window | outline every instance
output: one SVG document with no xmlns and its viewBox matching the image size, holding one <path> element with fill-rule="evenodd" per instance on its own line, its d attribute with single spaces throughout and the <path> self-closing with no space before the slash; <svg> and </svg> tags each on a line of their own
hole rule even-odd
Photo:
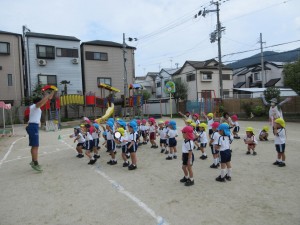
<svg viewBox="0 0 300 225">
<path fill-rule="evenodd" d="M 212 79 L 212 73 L 202 73 L 202 81 L 211 81 Z"/>
<path fill-rule="evenodd" d="M 231 75 L 229 74 L 223 74 L 222 77 L 223 80 L 231 80 Z"/>
<path fill-rule="evenodd" d="M 57 80 L 56 75 L 45 75 L 39 74 L 38 76 L 38 80 L 39 84 L 44 85 L 52 85 L 57 86 Z"/>
<path fill-rule="evenodd" d="M 156 84 L 157 89 L 158 88 L 161 87 L 161 83 L 159 82 L 157 83 Z"/>
<path fill-rule="evenodd" d="M 8 80 L 8 86 L 13 86 L 12 74 L 8 74 L 7 76 Z"/>
<path fill-rule="evenodd" d="M 78 49 L 74 49 L 62 48 L 56 48 L 56 56 L 61 57 L 65 57 L 78 58 Z"/>
<path fill-rule="evenodd" d="M 102 83 L 112 86 L 111 78 L 102 77 L 98 77 L 97 80 L 97 85 L 101 83 Z"/>
<path fill-rule="evenodd" d="M 37 58 L 46 59 L 55 59 L 55 50 L 54 46 L 46 46 L 42 45 L 38 45 L 36 46 L 37 50 Z"/>
<path fill-rule="evenodd" d="M 108 61 L 108 55 L 107 53 L 99 52 L 91 52 L 87 51 L 85 52 L 86 60 L 95 60 L 104 61 Z"/>
<path fill-rule="evenodd" d="M 227 89 L 223 89 L 223 97 L 229 97 L 230 93 L 231 92 Z"/>
<path fill-rule="evenodd" d="M 0 54 L 10 54 L 10 44 L 6 42 L 0 42 Z"/>
<path fill-rule="evenodd" d="M 253 76 L 254 79 L 252 80 L 257 81 L 261 81 L 261 74 L 259 73 L 254 73 Z"/>
<path fill-rule="evenodd" d="M 195 74 L 188 74 L 186 78 L 187 80 L 187 82 L 194 81 L 195 81 Z"/>
</svg>

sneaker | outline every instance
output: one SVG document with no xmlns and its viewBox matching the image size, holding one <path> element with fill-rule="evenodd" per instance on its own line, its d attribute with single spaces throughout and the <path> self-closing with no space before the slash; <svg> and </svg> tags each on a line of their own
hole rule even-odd
<svg viewBox="0 0 300 225">
<path fill-rule="evenodd" d="M 123 167 L 128 167 L 129 166 L 129 162 L 124 162 L 123 165 Z"/>
<path fill-rule="evenodd" d="M 278 161 L 276 161 L 272 164 L 275 165 L 279 165 L 281 163 Z"/>
<path fill-rule="evenodd" d="M 170 156 L 169 156 L 165 159 L 167 160 L 171 160 L 174 159 Z"/>
<path fill-rule="evenodd" d="M 114 161 L 111 160 L 107 162 L 107 164 L 112 165 L 112 162 Z"/>
<path fill-rule="evenodd" d="M 251 154 L 250 151 L 247 151 L 246 154 L 249 155 Z"/>
<path fill-rule="evenodd" d="M 165 149 L 161 149 L 161 153 L 164 153 Z"/>
<path fill-rule="evenodd" d="M 218 165 L 213 164 L 209 167 L 212 168 L 218 168 Z"/>
<path fill-rule="evenodd" d="M 98 160 L 95 158 L 94 160 L 90 160 L 88 164 L 91 165 L 96 164 L 94 163 Z"/>
<path fill-rule="evenodd" d="M 35 165 L 32 161 L 30 164 L 32 168 L 33 169 L 39 172 L 42 172 L 43 170 L 39 164 L 37 165 Z"/>
<path fill-rule="evenodd" d="M 148 143 L 146 142 L 141 143 L 144 145 L 145 145 Z"/>
<path fill-rule="evenodd" d="M 207 159 L 207 156 L 203 155 L 199 157 L 201 158 L 200 159 L 204 160 Z"/>
<path fill-rule="evenodd" d="M 166 149 L 165 154 L 169 154 L 169 151 L 167 150 Z"/>
<path fill-rule="evenodd" d="M 200 150 L 200 147 L 197 147 L 197 150 Z"/>
<path fill-rule="evenodd" d="M 220 163 L 219 164 L 218 162 L 217 167 L 220 167 Z"/>
<path fill-rule="evenodd" d="M 177 155 L 175 155 L 174 154 L 173 159 L 177 159 Z"/>
<path fill-rule="evenodd" d="M 221 178 L 221 175 L 219 176 L 214 180 L 221 182 L 226 182 L 225 177 Z"/>
<path fill-rule="evenodd" d="M 257 154 L 254 150 L 253 155 L 257 155 Z"/>
<path fill-rule="evenodd" d="M 79 154 L 75 156 L 78 158 L 83 158 L 85 156 L 83 154 Z"/>
<path fill-rule="evenodd" d="M 158 148 L 160 146 L 157 145 L 152 148 Z"/>
<path fill-rule="evenodd" d="M 94 155 L 95 160 L 96 159 L 99 159 L 100 157 L 100 155 Z"/>
<path fill-rule="evenodd" d="M 132 164 L 128 166 L 128 170 L 133 170 L 137 169 L 137 166 L 136 166 Z"/>
<path fill-rule="evenodd" d="M 225 179 L 229 181 L 231 181 L 231 177 L 226 174 Z"/>
<path fill-rule="evenodd" d="M 185 181 L 185 186 L 190 186 L 194 185 L 194 180 L 187 179 L 186 183 Z"/>
<path fill-rule="evenodd" d="M 154 145 L 153 145 L 149 148 L 154 148 Z"/>
<path fill-rule="evenodd" d="M 110 165 L 116 165 L 117 163 L 117 161 L 111 161 Z"/>
<path fill-rule="evenodd" d="M 280 162 L 278 165 L 278 167 L 285 167 L 287 165 L 283 162 Z"/>
<path fill-rule="evenodd" d="M 184 176 L 181 180 L 180 178 L 180 182 L 183 183 L 188 182 L 186 181 L 189 179 Z"/>
</svg>

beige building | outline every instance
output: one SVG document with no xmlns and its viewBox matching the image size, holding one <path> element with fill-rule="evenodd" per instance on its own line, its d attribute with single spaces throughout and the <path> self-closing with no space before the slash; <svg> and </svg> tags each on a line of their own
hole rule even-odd
<svg viewBox="0 0 300 225">
<path fill-rule="evenodd" d="M 21 106 L 21 101 L 24 96 L 23 85 L 23 45 L 22 38 L 21 34 L 11 33 L 10 32 L 0 31 L 0 101 L 4 101 L 6 103 L 10 103 L 14 106 Z"/>
<path fill-rule="evenodd" d="M 173 74 L 172 79 L 174 80 L 179 79 L 186 82 L 188 86 L 188 96 L 187 100 L 199 100 L 202 98 L 220 98 L 220 83 L 218 67 L 218 62 L 213 59 L 205 61 L 186 61 L 182 67 L 178 71 Z M 222 70 L 223 78 L 222 80 L 223 84 L 223 95 L 228 96 L 232 95 L 233 82 L 232 77 L 232 73 L 233 73 L 232 69 L 222 66 Z"/>
<path fill-rule="evenodd" d="M 100 90 L 98 87 L 98 83 L 104 83 L 116 88 L 120 89 L 121 92 L 117 94 L 117 97 L 120 97 L 120 95 L 124 94 L 125 79 L 125 73 L 123 51 L 123 45 L 115 42 L 96 40 L 97 41 L 83 42 L 81 45 L 82 74 L 83 88 L 84 95 L 90 92 L 97 94 L 95 96 L 100 96 Z M 136 48 L 130 46 L 126 46 L 125 53 L 125 57 L 127 76 L 127 84 L 130 84 L 134 82 L 135 73 L 134 66 L 134 51 Z"/>
</svg>

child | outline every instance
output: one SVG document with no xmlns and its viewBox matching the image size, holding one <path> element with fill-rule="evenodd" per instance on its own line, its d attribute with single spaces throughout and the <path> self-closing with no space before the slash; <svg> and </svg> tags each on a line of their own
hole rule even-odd
<svg viewBox="0 0 300 225">
<path fill-rule="evenodd" d="M 101 132 L 99 128 L 99 125 L 96 123 L 94 123 L 92 127 L 92 133 L 91 133 L 93 140 L 93 144 L 94 158 L 100 158 L 100 155 L 98 149 L 100 149 L 99 144 L 99 136 Z"/>
<path fill-rule="evenodd" d="M 246 135 L 244 139 L 245 144 L 249 145 L 248 146 L 248 149 L 246 153 L 247 155 L 251 154 L 251 150 L 253 151 L 253 155 L 257 155 L 256 151 L 255 150 L 255 146 L 256 148 L 257 141 L 254 134 L 254 129 L 251 127 L 247 127 L 246 130 Z"/>
<path fill-rule="evenodd" d="M 268 141 L 268 137 L 269 133 L 268 135 L 269 127 L 268 126 L 264 126 L 260 132 L 259 133 L 259 140 L 262 141 Z"/>
<path fill-rule="evenodd" d="M 138 141 L 138 146 L 141 146 L 142 144 L 141 140 L 140 142 L 141 133 L 140 129 L 141 121 L 139 120 L 135 121 L 137 122 L 137 128 L 138 138 L 137 143 Z"/>
<path fill-rule="evenodd" d="M 193 124 L 193 120 L 191 119 L 187 119 L 185 120 L 184 121 L 186 126 L 190 126 L 191 124 L 192 122 Z"/>
<path fill-rule="evenodd" d="M 167 135 L 168 139 L 168 141 L 170 152 L 167 158 L 165 159 L 168 160 L 177 159 L 177 148 L 176 150 L 177 142 L 176 137 L 178 136 L 176 128 L 176 122 L 173 120 L 172 119 L 169 123 L 169 130 Z"/>
<path fill-rule="evenodd" d="M 90 124 L 85 124 L 85 148 L 86 152 L 85 150 L 86 157 L 87 155 L 90 160 L 88 164 L 91 165 L 92 165 L 97 161 L 97 157 L 96 159 L 95 157 L 91 155 L 91 151 L 93 150 L 93 138 L 91 134 L 90 128 L 91 128 Z"/>
<path fill-rule="evenodd" d="M 128 167 L 129 170 L 133 170 L 137 169 L 137 159 L 136 152 L 138 147 L 137 142 L 137 124 L 135 121 L 131 121 L 128 125 L 128 129 L 130 134 L 129 133 L 128 144 L 128 152 L 130 152 L 130 154 L 132 162 Z"/>
<path fill-rule="evenodd" d="M 199 114 L 195 113 L 196 114 L 193 114 L 192 118 L 194 123 L 196 124 L 196 130 L 199 131 L 199 125 L 200 123 L 199 116 L 200 118 Z"/>
<path fill-rule="evenodd" d="M 189 186 L 194 185 L 193 171 L 192 168 L 193 163 L 194 159 L 193 149 L 194 145 L 193 141 L 194 137 L 193 132 L 193 128 L 190 126 L 186 126 L 182 129 L 182 133 L 184 140 L 182 144 L 182 169 L 184 173 L 184 177 L 180 180 L 181 183 L 185 183 L 185 186 Z"/>
<path fill-rule="evenodd" d="M 212 129 L 213 133 L 210 136 L 210 140 L 209 145 L 210 143 L 211 150 L 213 157 L 213 164 L 209 167 L 212 168 L 216 168 L 216 170 L 219 166 L 219 152 L 215 147 L 218 143 L 218 142 L 220 135 L 217 129 L 219 126 L 220 125 L 219 122 L 215 122 L 211 124 Z"/>
<path fill-rule="evenodd" d="M 81 128 L 78 126 L 74 128 L 74 134 L 70 135 L 70 138 L 74 138 L 75 136 L 74 143 L 77 141 L 78 141 L 78 145 L 77 143 L 76 149 L 78 153 L 76 157 L 81 158 L 83 158 L 84 157 L 83 152 L 82 150 L 85 143 L 85 139 L 82 134 L 81 132 Z"/>
<path fill-rule="evenodd" d="M 204 112 L 203 111 L 203 115 L 204 117 L 207 121 L 207 123 L 209 131 L 209 135 L 212 135 L 213 132 L 211 124 L 212 125 L 214 122 L 213 117 L 213 113 L 208 113 L 206 116 Z"/>
<path fill-rule="evenodd" d="M 240 139 L 239 135 L 238 134 L 238 133 L 240 129 L 238 121 L 237 122 L 238 118 L 237 115 L 233 115 L 231 116 L 233 128 L 233 137 L 236 139 Z"/>
<path fill-rule="evenodd" d="M 185 119 L 183 120 L 192 119 L 192 117 L 189 111 L 186 111 L 184 115 L 182 112 L 177 112 Z"/>
<path fill-rule="evenodd" d="M 198 140 L 199 142 L 199 133 L 197 131 L 196 126 L 197 128 L 196 123 L 192 122 L 194 123 L 192 123 L 188 126 L 191 126 L 193 128 L 194 140 L 193 139 L 194 145 L 194 150 L 197 146 L 197 150 L 200 150 L 200 146 Z"/>
<path fill-rule="evenodd" d="M 128 167 L 130 163 L 129 162 L 127 159 L 127 150 L 128 138 L 125 130 L 123 129 L 125 128 L 120 127 L 116 130 L 121 134 L 121 137 L 118 139 L 115 138 L 115 142 L 121 145 L 122 151 L 122 158 L 124 162 L 123 165 L 123 167 Z"/>
<path fill-rule="evenodd" d="M 285 127 L 286 127 L 285 121 L 281 118 L 277 118 L 274 122 L 274 134 L 275 136 L 274 141 L 276 150 L 278 154 L 277 155 L 277 160 L 272 164 L 277 165 L 280 167 L 282 167 L 286 166 L 285 161 L 286 156 L 285 155 L 285 149 L 286 135 L 286 131 Z"/>
<path fill-rule="evenodd" d="M 219 150 L 220 154 L 221 162 L 221 174 L 216 179 L 216 181 L 223 182 L 227 181 L 225 180 L 231 181 L 232 170 L 231 163 L 231 156 L 230 145 L 232 141 L 232 139 L 230 133 L 229 125 L 225 123 L 219 125 L 218 130 L 220 137 L 218 138 L 218 142 L 216 146 L 215 144 L 215 149 Z"/>
<path fill-rule="evenodd" d="M 169 121 L 167 121 L 169 120 L 165 121 L 165 126 L 164 131 L 166 135 L 166 148 L 165 153 L 166 155 L 170 153 L 169 152 L 167 148 L 168 145 L 169 147 L 169 140 L 167 136 L 169 131 Z"/>
<path fill-rule="evenodd" d="M 113 127 L 114 125 L 112 121 L 108 121 L 106 124 L 106 130 L 107 146 L 107 151 L 110 152 L 111 158 L 111 160 L 107 162 L 107 164 L 112 165 L 118 164 L 117 163 L 117 161 L 115 157 L 115 145 L 114 136 Z"/>
<path fill-rule="evenodd" d="M 202 156 L 201 154 L 200 159 L 204 160 L 207 159 L 207 155 L 205 151 L 205 149 L 207 145 L 207 135 L 205 131 L 207 126 L 205 123 L 201 123 L 199 126 L 200 131 L 199 135 L 200 145 L 200 151 L 202 152 Z"/>
<path fill-rule="evenodd" d="M 159 128 L 158 130 L 158 134 L 160 137 L 160 141 L 161 153 L 165 153 L 164 152 L 167 146 L 166 143 L 167 145 L 167 140 L 166 133 L 167 131 L 164 126 L 164 121 L 159 121 L 158 124 Z"/>
<path fill-rule="evenodd" d="M 148 126 L 146 126 L 147 121 L 145 120 L 147 119 L 143 119 L 141 122 L 140 131 L 141 135 L 143 138 L 143 143 L 141 144 L 145 144 L 143 145 L 147 144 L 147 138 L 148 130 Z"/>
<path fill-rule="evenodd" d="M 220 124 L 225 123 L 227 123 L 231 129 L 232 126 L 233 128 L 232 119 L 230 117 L 228 112 L 224 112 L 223 115 L 220 120 Z"/>
<path fill-rule="evenodd" d="M 155 123 L 156 123 L 154 118 L 149 118 L 148 122 L 149 124 L 149 130 L 150 138 L 151 148 L 158 148 L 158 144 L 157 146 L 155 139 L 156 141 L 156 127 Z"/>
</svg>

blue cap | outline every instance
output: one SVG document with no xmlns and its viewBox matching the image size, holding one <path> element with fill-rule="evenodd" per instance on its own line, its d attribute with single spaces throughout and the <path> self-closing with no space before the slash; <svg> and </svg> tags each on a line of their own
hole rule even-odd
<svg viewBox="0 0 300 225">
<path fill-rule="evenodd" d="M 176 122 L 173 120 L 172 119 L 169 123 L 170 127 L 171 125 L 174 130 L 176 129 Z"/>
<path fill-rule="evenodd" d="M 94 124 L 93 122 L 93 126 L 97 129 L 101 128 L 99 126 L 99 124 L 95 123 Z"/>
<path fill-rule="evenodd" d="M 108 118 L 107 122 L 112 122 L 114 125 L 114 119 L 112 118 Z"/>
<path fill-rule="evenodd" d="M 128 125 L 133 128 L 134 132 L 138 131 L 137 130 L 137 123 L 134 121 L 130 121 Z"/>
<path fill-rule="evenodd" d="M 224 131 L 225 136 L 230 136 L 230 129 L 228 124 L 226 123 L 222 123 L 222 125 L 221 123 L 217 129 L 219 131 L 220 130 Z"/>
<path fill-rule="evenodd" d="M 106 125 L 107 125 L 112 129 L 113 129 L 114 123 L 110 121 L 107 121 Z"/>
</svg>

